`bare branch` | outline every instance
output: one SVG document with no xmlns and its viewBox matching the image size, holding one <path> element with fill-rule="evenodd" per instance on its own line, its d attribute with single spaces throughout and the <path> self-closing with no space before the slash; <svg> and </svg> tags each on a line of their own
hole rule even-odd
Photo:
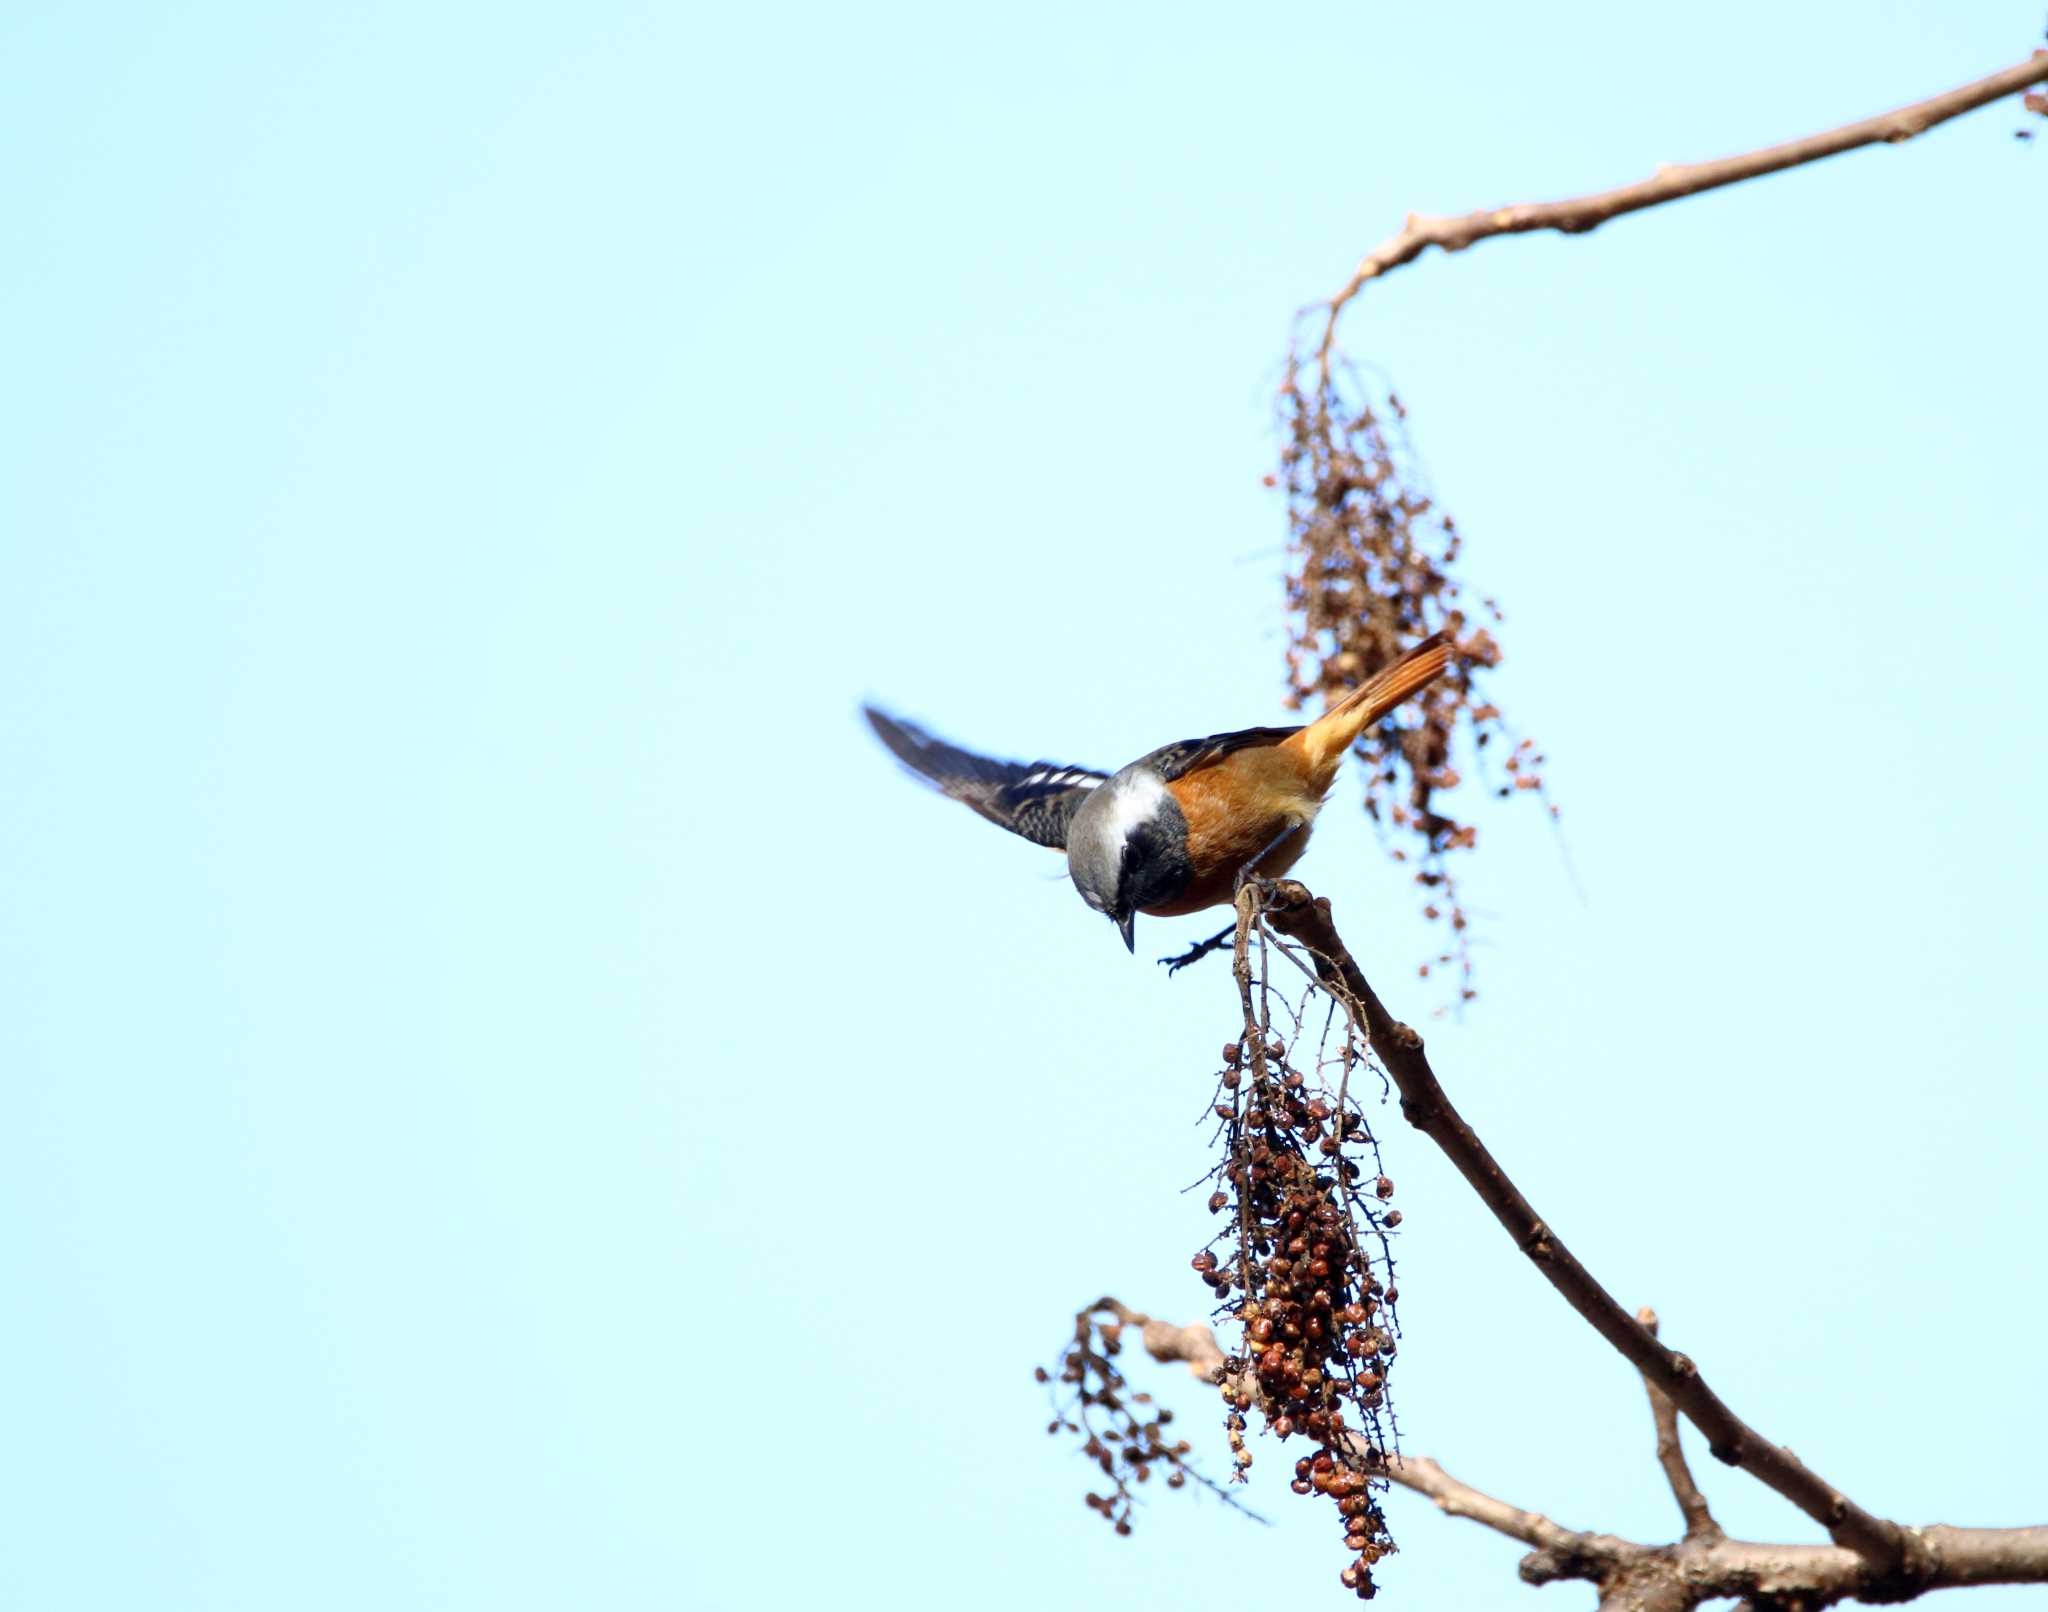
<svg viewBox="0 0 2048 1612">
<path fill-rule="evenodd" d="M 1343 288 L 1330 301 L 1317 358 L 1327 380 L 1340 312 L 1368 283 L 1417 258 L 1433 245 L 1454 253 L 1492 236 L 1543 231 L 1582 234 L 1615 217 L 1878 143 L 1900 143 L 1946 121 L 2037 84 L 2048 83 L 2048 50 L 2037 50 L 2027 59 L 1989 76 L 1922 101 L 1820 133 L 1743 154 L 1696 163 L 1661 166 L 1650 178 L 1604 192 L 1544 203 L 1517 204 L 1459 215 L 1410 215 L 1403 229 L 1365 255 Z"/>
<path fill-rule="evenodd" d="M 1722 1533 L 1687 1463 L 1680 1440 L 1676 1408 L 1670 1400 L 1647 1375 L 1643 1380 L 1652 1411 L 1658 1459 L 1684 1519 L 1686 1539 L 1719 1537 Z M 1654 1310 L 1646 1306 L 1637 1311 L 1636 1321 L 1655 1339 L 1660 1325 Z"/>
<path fill-rule="evenodd" d="M 1334 929 L 1327 898 L 1316 898 L 1297 881 L 1283 880 L 1274 887 L 1265 915 L 1275 930 L 1306 945 L 1324 982 L 1354 1016 L 1401 1095 L 1404 1117 L 1435 1141 L 1543 1275 L 1578 1312 L 1701 1430 L 1717 1458 L 1748 1471 L 1824 1526 L 1836 1543 L 1863 1554 L 1880 1573 L 1895 1577 L 1902 1588 L 1919 1582 L 1926 1570 L 1919 1536 L 1864 1510 L 1805 1466 L 1792 1452 L 1765 1439 L 1748 1426 L 1705 1384 L 1692 1360 L 1664 1346 L 1619 1305 L 1544 1222 L 1452 1104 L 1429 1066 L 1420 1035 L 1388 1014 Z"/>
<path fill-rule="evenodd" d="M 1520 1508 L 1475 1488 L 1451 1476 L 1436 1461 L 1426 1458 L 1391 1454 L 1374 1466 L 1392 1481 L 1427 1498 L 1445 1515 L 1473 1520 L 1497 1532 L 1551 1554 L 1580 1561 L 1607 1560 L 1624 1541 L 1566 1529 L 1543 1514 Z"/>
<path fill-rule="evenodd" d="M 1360 1441 L 1356 1449 L 1363 1466 L 1431 1500 L 1444 1514 L 1471 1519 L 1535 1548 L 1563 1554 L 1583 1553 L 1596 1536 L 1576 1533 L 1535 1512 L 1515 1507 L 1453 1478 L 1431 1459 L 1382 1454 Z M 1229 1387 L 1225 1372 L 1226 1357 L 1211 1327 L 1198 1323 L 1180 1326 L 1129 1309 L 1114 1298 L 1104 1298 L 1093 1308 L 1111 1313 L 1128 1327 L 1138 1327 L 1147 1354 L 1160 1363 L 1186 1363 L 1191 1374 L 1210 1384 Z"/>
<path fill-rule="evenodd" d="M 1600 1606 L 1643 1612 L 1684 1612 L 1708 1600 L 1744 1596 L 1761 1608 L 1794 1605 L 1813 1610 L 1849 1598 L 1905 1600 L 1934 1589 L 1997 1583 L 2048 1583 L 2048 1527 L 1973 1529 L 1942 1526 L 1910 1530 L 1920 1548 L 1921 1574 L 1908 1585 L 1847 1546 L 1782 1544 L 1729 1539 L 1713 1524 L 1673 1545 L 1654 1545 L 1566 1527 L 1454 1478 L 1432 1459 L 1382 1454 L 1359 1442 L 1355 1452 L 1368 1468 L 1429 1500 L 1447 1515 L 1466 1518 L 1533 1548 L 1520 1564 L 1520 1576 L 1531 1585 L 1578 1579 L 1600 1586 Z M 1199 1323 L 1176 1326 L 1105 1297 L 1093 1307 L 1138 1330 L 1148 1355 L 1161 1363 L 1184 1363 L 1197 1378 L 1229 1390 L 1224 1371 L 1226 1356 L 1211 1328 Z"/>
<path fill-rule="evenodd" d="M 1179 1326 L 1133 1310 L 1113 1297 L 1106 1296 L 1090 1309 L 1110 1313 L 1127 1328 L 1138 1328 L 1144 1348 L 1153 1359 L 1162 1363 L 1186 1363 L 1191 1375 L 1206 1382 L 1221 1383 L 1225 1356 L 1212 1328 L 1200 1322 Z"/>
</svg>

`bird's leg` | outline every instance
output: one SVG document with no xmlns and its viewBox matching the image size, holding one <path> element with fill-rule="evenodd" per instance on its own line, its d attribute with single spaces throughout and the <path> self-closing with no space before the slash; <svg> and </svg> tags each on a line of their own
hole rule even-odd
<svg viewBox="0 0 2048 1612">
<path fill-rule="evenodd" d="M 1256 881 L 1262 884 L 1270 884 L 1271 880 L 1261 879 L 1256 870 L 1263 861 L 1295 834 L 1300 831 L 1301 825 L 1297 822 L 1290 822 L 1238 870 L 1233 888 L 1233 894 L 1242 890 L 1247 883 Z"/>
<path fill-rule="evenodd" d="M 1175 956 L 1158 959 L 1159 963 L 1168 967 L 1170 975 L 1208 955 L 1233 939 L 1236 927 L 1234 923 L 1215 935 L 1192 945 L 1184 952 Z"/>
</svg>

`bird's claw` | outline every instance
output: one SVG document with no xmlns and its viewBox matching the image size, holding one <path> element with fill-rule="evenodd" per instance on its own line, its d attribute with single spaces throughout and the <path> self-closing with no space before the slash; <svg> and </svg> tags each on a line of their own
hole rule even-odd
<svg viewBox="0 0 2048 1612">
<path fill-rule="evenodd" d="M 1184 953 L 1158 959 L 1159 964 L 1168 968 L 1169 976 L 1217 950 L 1234 937 L 1236 926 L 1233 924 L 1211 937 L 1193 944 Z"/>
<path fill-rule="evenodd" d="M 1239 896 L 1248 887 L 1256 889 L 1262 907 L 1269 904 L 1277 888 L 1278 880 L 1258 874 L 1249 868 L 1240 871 L 1234 887 L 1233 896 Z"/>
</svg>

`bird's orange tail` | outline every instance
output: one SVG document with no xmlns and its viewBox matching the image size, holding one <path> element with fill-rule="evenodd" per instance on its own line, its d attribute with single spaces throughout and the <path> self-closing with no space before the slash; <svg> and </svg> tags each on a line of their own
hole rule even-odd
<svg viewBox="0 0 2048 1612">
<path fill-rule="evenodd" d="M 1438 632 L 1414 647 L 1401 658 L 1343 696 L 1320 717 L 1297 732 L 1286 743 L 1297 750 L 1318 792 L 1328 790 L 1345 753 L 1364 729 L 1435 680 L 1449 666 L 1452 650 L 1446 635 Z"/>
</svg>

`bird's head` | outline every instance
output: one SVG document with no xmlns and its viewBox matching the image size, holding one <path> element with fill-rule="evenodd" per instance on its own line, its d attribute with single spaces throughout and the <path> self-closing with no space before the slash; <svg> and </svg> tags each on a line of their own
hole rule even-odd
<svg viewBox="0 0 2048 1612">
<path fill-rule="evenodd" d="M 1172 899 L 1188 886 L 1193 871 L 1186 852 L 1187 819 L 1157 772 L 1135 764 L 1106 781 L 1077 809 L 1067 839 L 1070 878 L 1086 903 L 1114 921 L 1128 948 L 1134 951 L 1135 914 Z"/>
</svg>

